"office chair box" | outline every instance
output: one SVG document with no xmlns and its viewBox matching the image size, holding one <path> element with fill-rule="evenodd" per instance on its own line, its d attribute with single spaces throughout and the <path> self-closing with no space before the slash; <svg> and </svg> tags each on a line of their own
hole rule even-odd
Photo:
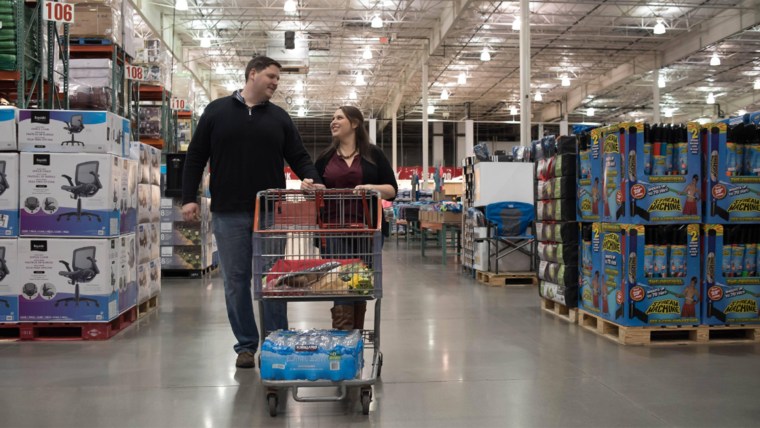
<svg viewBox="0 0 760 428">
<path fill-rule="evenodd" d="M 757 225 L 734 225 L 711 224 L 703 225 L 704 235 L 704 257 L 702 283 L 700 300 L 702 312 L 702 323 L 706 325 L 747 324 L 760 324 L 760 276 L 757 269 L 758 241 L 760 237 Z"/>
<path fill-rule="evenodd" d="M 19 153 L 4 153 L 0 152 L 0 237 L 5 237 L 18 236 L 19 232 Z"/>
<path fill-rule="evenodd" d="M 120 314 L 137 304 L 138 297 L 137 274 L 136 236 L 135 233 L 132 233 L 119 236 L 119 247 L 120 273 L 118 283 L 118 308 Z"/>
<path fill-rule="evenodd" d="M 8 106 L 0 106 L 0 151 L 14 151 L 18 149 L 17 140 L 17 132 L 18 110 L 17 108 Z"/>
<path fill-rule="evenodd" d="M 104 239 L 98 238 L 81 239 L 71 238 L 20 238 L 18 242 L 19 252 L 19 259 L 24 261 L 20 269 L 22 288 L 19 301 L 19 321 L 57 321 L 66 322 L 75 321 L 92 322 L 109 321 L 118 316 L 118 280 L 120 276 L 119 238 Z"/>
<path fill-rule="evenodd" d="M 161 271 L 162 267 L 160 257 L 152 260 L 148 263 L 149 271 L 148 270 L 149 280 L 150 296 L 152 297 L 160 294 L 161 288 Z"/>
<path fill-rule="evenodd" d="M 153 257 L 153 253 L 151 236 L 151 228 L 149 223 L 144 224 L 138 224 L 136 234 L 137 242 L 137 253 L 138 263 L 142 264 L 150 261 Z"/>
<path fill-rule="evenodd" d="M 0 322 L 13 322 L 18 321 L 18 301 L 23 288 L 19 271 L 17 247 L 18 241 L 16 238 L 2 238 L 0 241 Z"/>
<path fill-rule="evenodd" d="M 154 210 L 159 212 L 160 206 L 160 199 L 154 206 L 153 201 L 153 186 L 149 184 L 141 184 L 143 183 L 137 185 L 137 223 L 140 224 L 150 223 L 151 219 L 155 217 Z M 160 212 L 158 216 L 160 220 Z"/>
<path fill-rule="evenodd" d="M 122 131 L 122 127 L 114 128 L 113 113 L 104 111 L 68 110 L 19 110 L 18 134 L 19 150 L 23 152 L 104 153 L 121 155 L 122 148 L 120 143 Z"/>
<path fill-rule="evenodd" d="M 137 277 L 138 299 L 138 305 L 150 299 L 151 295 L 150 273 L 150 269 L 149 262 L 137 264 Z"/>
<path fill-rule="evenodd" d="M 138 161 L 126 158 L 121 158 L 122 168 L 121 194 L 120 203 L 120 234 L 134 233 L 137 225 L 138 190 Z"/>
<path fill-rule="evenodd" d="M 126 158 L 130 158 L 130 149 L 132 138 L 131 127 L 131 123 L 129 119 L 113 114 L 116 122 L 121 124 L 121 139 L 120 144 L 121 148 L 121 152 L 119 155 Z"/>
<path fill-rule="evenodd" d="M 107 154 L 21 153 L 20 158 L 20 228 L 20 235 L 34 236 L 106 237 L 119 235 L 121 181 L 122 177 L 119 157 Z"/>
</svg>

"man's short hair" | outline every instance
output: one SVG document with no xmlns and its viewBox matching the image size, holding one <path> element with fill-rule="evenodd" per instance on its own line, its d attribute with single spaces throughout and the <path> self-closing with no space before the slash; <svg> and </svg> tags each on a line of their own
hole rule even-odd
<svg viewBox="0 0 760 428">
<path fill-rule="evenodd" d="M 283 66 L 277 61 L 271 58 L 264 56 L 257 56 L 250 60 L 246 67 L 245 72 L 246 83 L 250 74 L 251 70 L 255 70 L 256 72 L 260 72 L 265 69 L 272 65 L 276 65 L 280 70 Z"/>
</svg>

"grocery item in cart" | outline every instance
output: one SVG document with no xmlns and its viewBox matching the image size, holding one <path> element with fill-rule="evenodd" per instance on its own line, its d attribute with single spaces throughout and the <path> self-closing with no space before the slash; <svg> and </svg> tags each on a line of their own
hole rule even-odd
<svg viewBox="0 0 760 428">
<path fill-rule="evenodd" d="M 363 339 L 359 330 L 348 331 L 332 330 L 307 330 L 303 331 L 285 330 L 278 330 L 268 335 L 262 345 L 260 370 L 262 379 L 273 380 L 325 380 L 338 381 L 354 379 L 360 375 L 363 365 Z"/>
<path fill-rule="evenodd" d="M 373 288 L 373 271 L 369 268 L 359 259 L 316 259 L 294 260 L 279 259 L 272 267 L 264 279 L 264 295 L 325 294 L 365 294 Z"/>
</svg>

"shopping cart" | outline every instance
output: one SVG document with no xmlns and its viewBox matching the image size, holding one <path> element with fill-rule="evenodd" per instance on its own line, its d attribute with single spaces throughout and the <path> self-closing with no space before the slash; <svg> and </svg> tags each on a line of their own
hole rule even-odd
<svg viewBox="0 0 760 428">
<path fill-rule="evenodd" d="M 259 192 L 256 203 L 253 240 L 254 288 L 254 299 L 258 301 L 260 314 L 264 314 L 264 302 L 268 300 L 295 301 L 374 300 L 374 328 L 361 331 L 365 349 L 372 349 L 372 366 L 368 373 L 362 369 L 356 378 L 338 381 L 326 380 L 283 380 L 261 379 L 267 389 L 266 394 L 270 415 L 276 417 L 278 404 L 278 389 L 291 389 L 293 399 L 300 402 L 337 401 L 347 398 L 349 389 L 359 388 L 363 414 L 368 414 L 372 395 L 372 388 L 381 372 L 380 332 L 382 289 L 382 235 L 381 228 L 382 212 L 378 193 L 373 191 L 346 189 L 309 191 L 287 190 L 270 190 Z M 326 396 L 299 396 L 299 388 L 320 388 L 337 387 L 337 394 Z M 260 337 L 264 340 L 268 334 L 262 321 Z M 258 363 L 261 369 L 261 354 Z"/>
</svg>

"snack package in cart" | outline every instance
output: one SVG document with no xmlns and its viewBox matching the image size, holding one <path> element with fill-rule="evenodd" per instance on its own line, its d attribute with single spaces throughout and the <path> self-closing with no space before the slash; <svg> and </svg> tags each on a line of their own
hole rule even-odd
<svg viewBox="0 0 760 428">
<path fill-rule="evenodd" d="M 359 258 L 354 259 L 333 259 L 277 260 L 263 280 L 264 285 L 263 294 L 268 295 L 288 295 L 331 294 L 341 295 L 350 294 L 367 294 L 373 287 L 372 279 L 373 273 Z"/>
</svg>

